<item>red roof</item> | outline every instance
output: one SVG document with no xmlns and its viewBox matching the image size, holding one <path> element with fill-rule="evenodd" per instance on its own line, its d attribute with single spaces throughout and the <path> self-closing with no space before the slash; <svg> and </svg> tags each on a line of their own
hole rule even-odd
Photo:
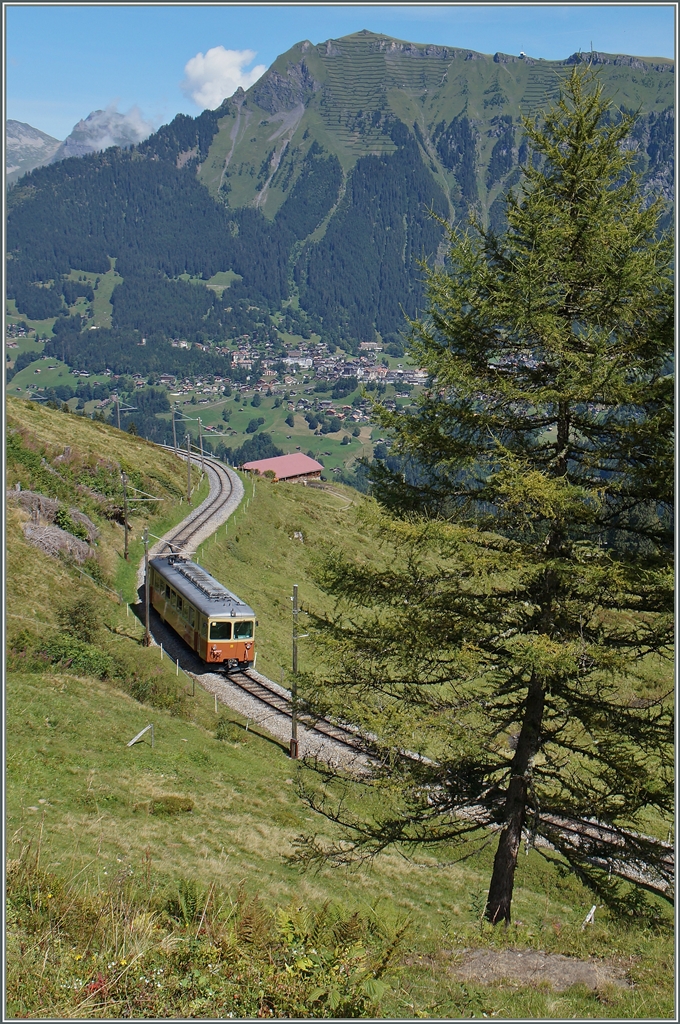
<svg viewBox="0 0 680 1024">
<path fill-rule="evenodd" d="M 275 473 L 278 480 L 321 472 L 324 467 L 317 461 L 302 453 L 295 453 L 287 455 L 244 463 L 242 468 L 246 470 L 254 470 L 261 474 L 271 470 Z"/>
</svg>

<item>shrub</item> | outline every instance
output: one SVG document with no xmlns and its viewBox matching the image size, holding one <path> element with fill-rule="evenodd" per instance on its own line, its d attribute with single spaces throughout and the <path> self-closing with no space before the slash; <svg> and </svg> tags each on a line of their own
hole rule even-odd
<svg viewBox="0 0 680 1024">
<path fill-rule="evenodd" d="M 41 652 L 48 661 L 65 669 L 70 669 L 81 674 L 94 676 L 101 679 L 110 678 L 114 673 L 114 662 L 112 658 L 90 643 L 84 642 L 72 635 L 61 633 L 48 638 L 43 647 Z"/>
<path fill-rule="evenodd" d="M 86 644 L 92 644 L 101 629 L 101 609 L 92 596 L 88 594 L 79 598 L 72 604 L 58 610 L 57 617 L 63 633 L 76 639 Z"/>
<path fill-rule="evenodd" d="M 61 505 L 56 510 L 54 519 L 55 525 L 66 532 L 70 533 L 75 536 L 80 536 L 80 539 L 87 539 L 87 534 L 80 523 L 76 526 L 68 510 L 65 506 Z"/>
<path fill-rule="evenodd" d="M 222 715 L 218 720 L 215 733 L 216 740 L 225 741 L 234 743 L 245 740 L 245 731 L 225 715 Z"/>
</svg>

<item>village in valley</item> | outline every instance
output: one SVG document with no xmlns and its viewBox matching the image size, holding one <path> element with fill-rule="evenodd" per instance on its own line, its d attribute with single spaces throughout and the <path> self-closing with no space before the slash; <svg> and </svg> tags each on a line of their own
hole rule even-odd
<svg viewBox="0 0 680 1024">
<path fill-rule="evenodd" d="M 304 451 L 337 477 L 354 467 L 360 459 L 386 456 L 391 443 L 372 422 L 371 403 L 378 397 L 388 410 L 409 406 L 427 379 L 427 372 L 410 363 L 407 357 L 386 352 L 380 338 L 358 342 L 356 355 L 323 343 L 318 336 L 277 338 L 276 342 L 240 337 L 221 347 L 174 338 L 171 347 L 188 350 L 195 348 L 218 357 L 225 363 L 222 372 L 181 377 L 171 372 L 118 374 L 107 368 L 101 372 L 73 368 L 60 360 L 41 355 L 48 334 L 41 335 L 41 325 L 17 316 L 9 309 L 6 336 L 6 368 L 11 372 L 20 353 L 30 351 L 32 361 L 18 370 L 8 384 L 8 393 L 56 404 L 69 411 L 99 418 L 126 426 L 134 419 L 136 397 L 150 387 L 165 393 L 171 410 L 155 414 L 162 420 L 176 418 L 175 439 L 182 421 L 195 440 L 230 461 L 227 449 L 239 449 L 242 442 L 264 433 L 284 453 Z"/>
</svg>

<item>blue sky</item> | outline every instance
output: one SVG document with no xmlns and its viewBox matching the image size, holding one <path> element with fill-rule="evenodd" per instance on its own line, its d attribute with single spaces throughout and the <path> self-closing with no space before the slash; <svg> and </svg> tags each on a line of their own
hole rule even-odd
<svg viewBox="0 0 680 1024">
<path fill-rule="evenodd" d="M 368 5 L 224 4 L 72 5 L 6 4 L 6 117 L 28 123 L 62 140 L 77 122 L 94 110 L 114 105 L 123 112 L 137 106 L 143 117 L 157 127 L 179 112 L 195 115 L 243 83 L 246 88 L 261 71 L 296 42 L 307 39 L 315 43 L 365 29 L 414 42 L 461 46 L 488 53 L 499 51 L 552 59 L 563 58 L 578 50 L 594 50 L 673 58 L 675 45 L 674 4 L 500 4 Z"/>
</svg>

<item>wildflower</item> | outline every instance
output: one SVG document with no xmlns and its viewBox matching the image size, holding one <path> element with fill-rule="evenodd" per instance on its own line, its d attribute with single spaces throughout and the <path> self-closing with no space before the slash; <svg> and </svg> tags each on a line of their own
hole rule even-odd
<svg viewBox="0 0 680 1024">
<path fill-rule="evenodd" d="M 120 965 L 122 966 L 126 966 L 127 964 L 127 960 L 123 959 L 120 961 Z"/>
<path fill-rule="evenodd" d="M 82 955 L 81 954 L 77 954 L 75 957 L 76 962 L 77 961 L 79 961 L 82 959 Z"/>
<path fill-rule="evenodd" d="M 53 898 L 53 894 L 51 893 L 47 893 L 47 899 L 49 899 Z"/>
</svg>

